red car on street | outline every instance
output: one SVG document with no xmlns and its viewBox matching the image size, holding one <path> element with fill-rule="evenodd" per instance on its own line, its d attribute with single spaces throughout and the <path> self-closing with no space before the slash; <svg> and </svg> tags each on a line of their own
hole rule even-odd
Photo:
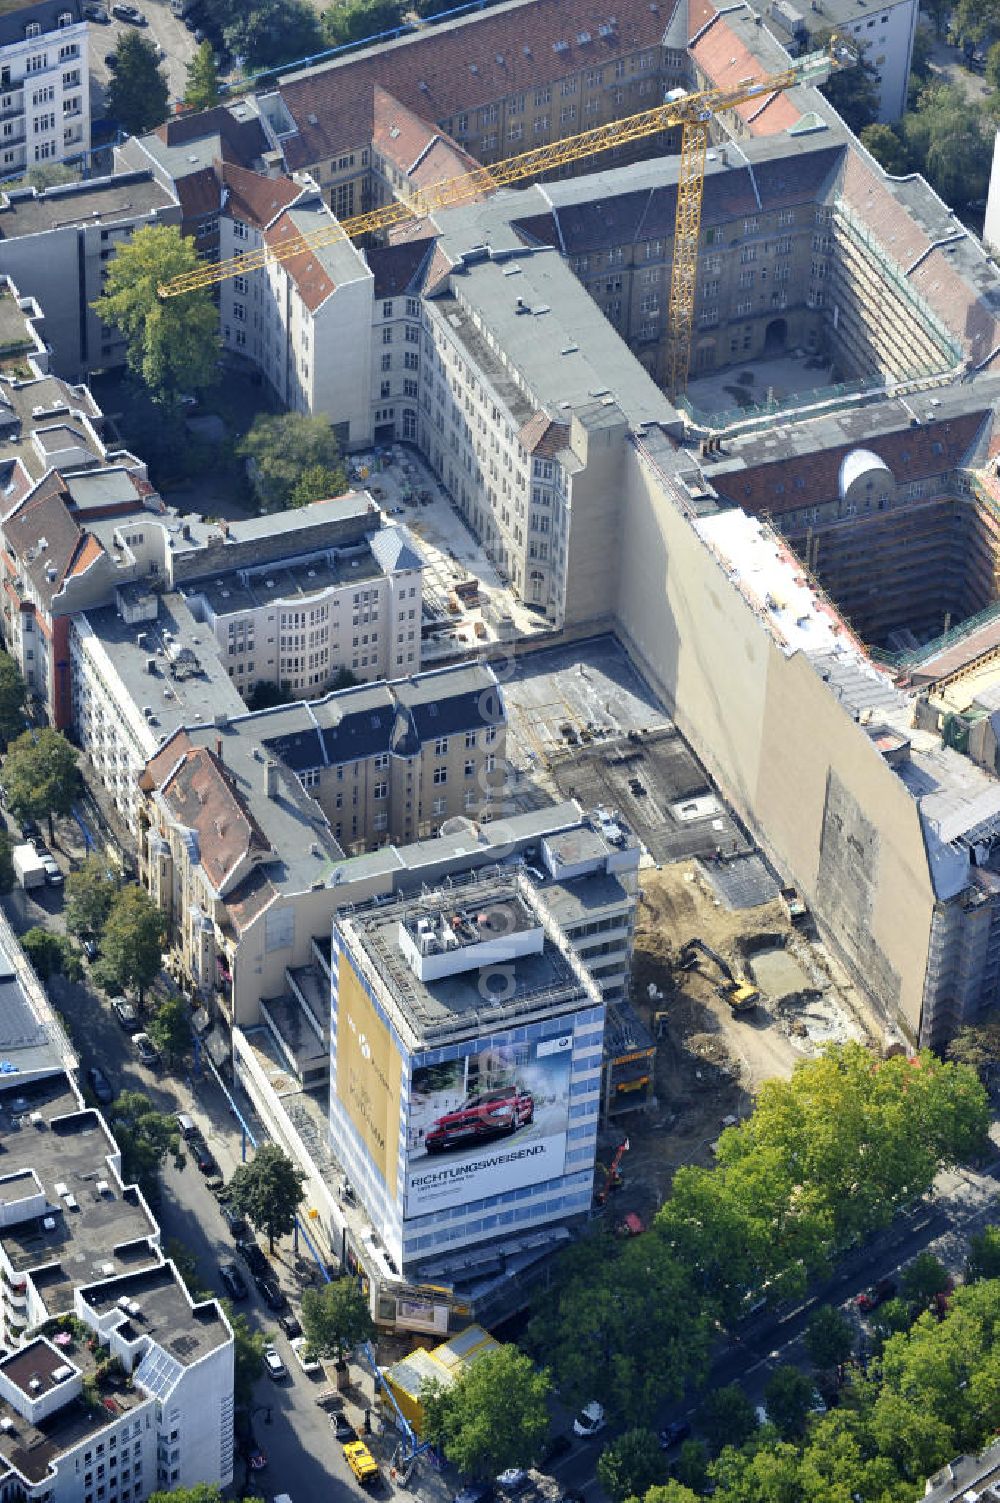
<svg viewBox="0 0 1000 1503">
<path fill-rule="evenodd" d="M 425 1136 L 425 1147 L 429 1153 L 440 1152 L 469 1142 L 511 1133 L 533 1121 L 534 1105 L 532 1096 L 519 1085 L 508 1085 L 470 1096 L 461 1106 L 437 1119 Z"/>
</svg>

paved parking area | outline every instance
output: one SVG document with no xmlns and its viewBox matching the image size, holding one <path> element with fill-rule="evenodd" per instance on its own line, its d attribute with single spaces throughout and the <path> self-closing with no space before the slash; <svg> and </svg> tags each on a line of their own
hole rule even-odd
<svg viewBox="0 0 1000 1503">
<path fill-rule="evenodd" d="M 170 11 L 168 0 L 135 0 L 148 24 L 140 32 L 160 47 L 162 54 L 161 68 L 167 76 L 172 103 L 183 98 L 186 85 L 186 70 L 197 49 L 192 35 Z M 113 19 L 108 24 L 90 23 L 90 71 L 91 105 L 94 119 L 106 114 L 105 91 L 112 75 L 105 58 L 115 51 L 122 34 L 136 29 Z M 109 11 L 112 0 L 100 0 Z"/>
</svg>

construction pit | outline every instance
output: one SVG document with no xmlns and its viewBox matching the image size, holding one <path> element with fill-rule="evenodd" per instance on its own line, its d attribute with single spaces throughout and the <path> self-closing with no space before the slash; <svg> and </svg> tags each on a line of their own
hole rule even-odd
<svg viewBox="0 0 1000 1503">
<path fill-rule="evenodd" d="M 647 1221 L 669 1193 L 675 1170 L 683 1164 L 711 1165 L 714 1144 L 722 1130 L 750 1114 L 754 1096 L 767 1078 L 789 1077 L 798 1062 L 815 1056 L 827 1042 L 879 1040 L 853 990 L 808 925 L 793 925 L 779 896 L 751 907 L 731 908 L 721 899 L 714 861 L 696 858 L 642 869 L 632 977 L 633 1002 L 657 1040 L 654 1105 L 615 1118 L 601 1150 L 605 1160 L 624 1134 L 630 1145 L 621 1165 L 623 1187 L 608 1203 L 616 1223 L 632 1211 Z M 681 948 L 696 936 L 718 954 L 736 976 L 760 987 L 761 999 L 751 1011 L 737 1015 L 717 990 L 724 978 L 704 956 L 684 971 L 677 964 Z"/>
</svg>

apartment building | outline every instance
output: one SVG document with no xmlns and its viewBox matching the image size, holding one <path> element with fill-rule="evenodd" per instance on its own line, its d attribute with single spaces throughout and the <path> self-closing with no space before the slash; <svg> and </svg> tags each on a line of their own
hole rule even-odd
<svg viewBox="0 0 1000 1503">
<path fill-rule="evenodd" d="M 259 96 L 259 107 L 290 172 L 306 170 L 320 183 L 338 219 L 363 211 L 376 201 L 378 175 L 372 159 L 377 88 L 388 92 L 405 109 L 444 132 L 460 150 L 483 164 L 569 136 L 661 101 L 664 91 L 684 82 L 684 50 L 662 47 L 670 7 L 633 1 L 610 12 L 597 0 L 516 0 L 283 78 L 274 94 Z"/>
<path fill-rule="evenodd" d="M 7 1165 L 1 1178 L 5 1213 L 0 1236 L 0 1282 L 5 1351 L 0 1361 L 0 1486 L 27 1499 L 90 1503 L 141 1503 L 153 1492 L 205 1483 L 225 1487 L 233 1476 L 233 1336 L 216 1300 L 194 1302 L 173 1265 L 162 1259 L 159 1230 L 137 1187 L 122 1183 L 120 1151 L 99 1113 L 86 1108 L 67 1075 L 51 1068 L 33 1080 L 6 1078 L 0 1097 Z"/>
<path fill-rule="evenodd" d="M 914 38 L 919 17 L 919 6 L 915 0 L 895 0 L 889 4 L 879 4 L 871 0 L 815 0 L 815 4 L 795 6 L 788 0 L 768 0 L 754 7 L 766 19 L 777 37 L 793 55 L 812 50 L 819 36 L 834 31 L 851 37 L 862 50 L 864 60 L 873 70 L 879 96 L 878 120 L 893 123 L 905 113 Z"/>
<path fill-rule="evenodd" d="M 80 0 L 13 0 L 0 20 L 0 176 L 15 176 L 34 166 L 77 158 L 90 149 L 89 35 Z"/>
<path fill-rule="evenodd" d="M 201 725 L 189 723 L 165 740 L 141 777 L 139 875 L 166 915 L 186 972 L 206 997 L 217 995 L 229 1021 L 257 1021 L 260 996 L 276 995 L 295 946 L 308 952 L 310 937 L 327 927 L 338 896 L 344 852 L 360 853 L 391 841 L 409 842 L 429 836 L 462 812 L 488 821 L 504 775 L 505 711 L 495 676 L 486 666 L 469 665 L 331 693 L 324 698 Z"/>
<path fill-rule="evenodd" d="M 181 216 L 177 198 L 146 170 L 37 190 L 28 186 L 0 195 L 0 267 L 28 295 L 34 296 L 45 310 L 52 370 L 68 381 L 83 381 L 92 371 L 119 366 L 125 362 L 125 339 L 100 321 L 91 304 L 102 292 L 104 271 L 117 249 L 137 228 L 155 224 L 179 224 Z"/>
</svg>

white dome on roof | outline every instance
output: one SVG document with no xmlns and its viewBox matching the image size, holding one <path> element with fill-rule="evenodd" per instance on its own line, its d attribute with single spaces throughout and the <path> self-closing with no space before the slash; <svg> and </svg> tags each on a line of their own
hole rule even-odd
<svg viewBox="0 0 1000 1503">
<path fill-rule="evenodd" d="M 848 493 L 860 479 L 884 485 L 886 479 L 892 482 L 893 478 L 888 466 L 882 458 L 870 450 L 861 448 L 850 451 L 844 458 L 840 467 L 838 485 L 840 499 L 844 499 Z"/>
</svg>

